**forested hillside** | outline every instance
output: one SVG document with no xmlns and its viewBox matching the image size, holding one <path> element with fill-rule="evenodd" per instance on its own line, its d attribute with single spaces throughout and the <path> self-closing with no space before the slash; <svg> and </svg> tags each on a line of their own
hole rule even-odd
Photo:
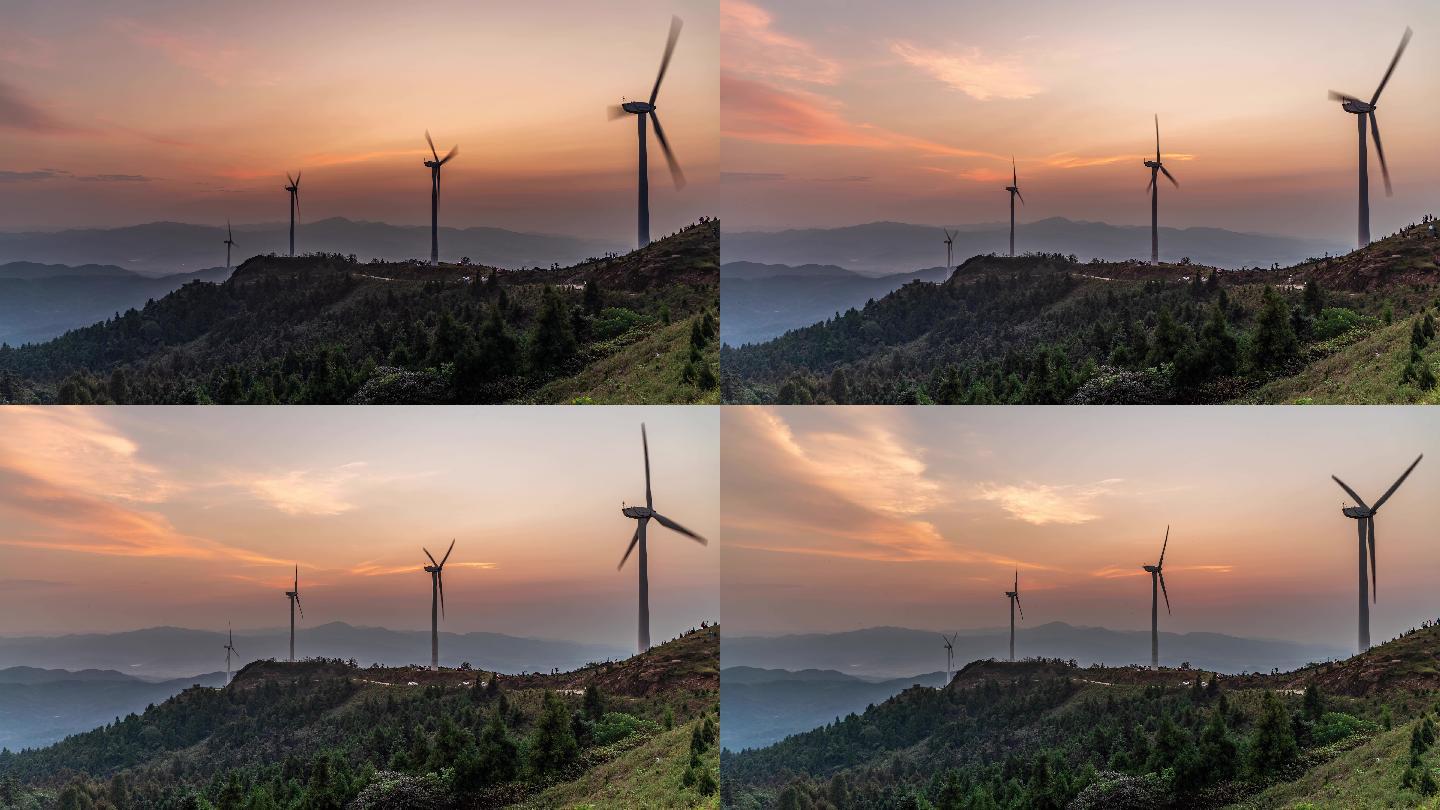
<svg viewBox="0 0 1440 810">
<path fill-rule="evenodd" d="M 997 808 L 1280 808 L 1418 806 L 1436 796 L 1440 750 L 1436 750 L 1440 647 L 1440 627 L 1431 625 L 1344 661 L 1313 665 L 1288 674 L 1229 676 L 1189 669 L 1081 668 L 1064 661 L 1034 659 L 1013 664 L 979 660 L 965 667 L 945 690 L 915 687 L 880 705 L 762 750 L 722 754 L 724 806 L 738 808 L 993 810 Z"/>
<path fill-rule="evenodd" d="M 1136 262 L 1080 262 L 1064 255 L 974 256 L 941 285 L 912 283 L 879 300 L 763 344 L 722 350 L 724 401 L 738 403 L 1037 403 L 1110 404 L 1255 402 L 1387 403 L 1436 401 L 1440 345 L 1434 340 L 1440 297 L 1440 242 L 1418 226 L 1339 258 L 1311 260 L 1295 267 L 1221 271 L 1184 262 L 1156 267 Z"/>
<path fill-rule="evenodd" d="M 269 808 L 400 808 L 545 807 L 599 802 L 607 806 L 718 807 L 718 627 L 711 625 L 621 662 L 596 664 L 565 674 L 513 676 L 469 669 L 359 668 L 348 662 L 320 659 L 292 664 L 262 661 L 246 666 L 227 689 L 194 688 L 144 712 L 40 750 L 0 754 L 0 806 L 22 808 L 216 808 L 222 810 Z"/>
<path fill-rule="evenodd" d="M 589 260 L 573 267 L 504 271 L 463 263 L 431 267 L 419 263 L 357 262 L 352 255 L 321 254 L 292 258 L 260 256 L 246 260 L 224 284 L 191 283 L 159 300 L 43 344 L 0 348 L 0 402 L 285 404 L 292 403 L 419 403 L 584 402 L 610 403 L 709 402 L 718 401 L 718 222 L 708 219 L 629 254 Z"/>
</svg>

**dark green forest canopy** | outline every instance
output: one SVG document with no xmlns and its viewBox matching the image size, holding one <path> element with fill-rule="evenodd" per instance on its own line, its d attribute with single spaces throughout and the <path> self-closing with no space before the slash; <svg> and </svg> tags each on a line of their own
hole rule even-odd
<svg viewBox="0 0 1440 810">
<path fill-rule="evenodd" d="M 227 689 L 193 688 L 160 705 L 44 749 L 0 754 L 0 806 L 22 808 L 220 808 L 444 808 L 505 806 L 556 793 L 583 792 L 585 775 L 602 767 L 622 782 L 608 787 L 646 795 L 658 791 L 674 799 L 673 806 L 714 807 L 718 802 L 718 627 L 710 625 L 624 661 L 593 664 L 573 672 L 544 675 L 504 675 L 467 668 L 430 672 L 421 668 L 358 668 L 350 661 L 314 660 L 290 664 L 264 660 L 246 666 Z"/>
<path fill-rule="evenodd" d="M 1078 667 L 1071 662 L 1036 659 L 1013 663 L 979 660 L 961 670 L 946 690 L 915 687 L 884 703 L 763 749 L 722 754 L 724 805 L 738 810 L 810 808 L 815 810 L 1029 808 L 1097 808 L 1371 806 L 1379 797 L 1392 806 L 1413 806 L 1437 792 L 1434 776 L 1440 757 L 1434 746 L 1440 691 L 1440 626 L 1428 625 L 1346 661 L 1310 665 L 1296 672 L 1226 676 L 1186 669 Z"/>
<path fill-rule="evenodd" d="M 887 296 L 763 344 L 721 349 L 723 400 L 730 403 L 981 404 L 1117 404 L 1330 401 L 1414 402 L 1435 400 L 1440 348 L 1433 339 L 1440 303 L 1440 242 L 1418 226 L 1343 257 L 1312 260 L 1297 267 L 1224 271 L 1183 263 L 1154 267 L 1137 262 L 1083 262 L 1061 255 L 977 256 L 963 263 L 945 284 L 911 283 Z"/>
<path fill-rule="evenodd" d="M 699 402 L 718 401 L 718 221 L 706 219 L 642 249 L 565 268 L 498 270 L 462 263 L 430 267 L 420 263 L 358 262 L 352 257 L 330 254 L 287 258 L 263 255 L 246 260 L 224 284 L 192 283 L 159 300 L 37 346 L 0 347 L 0 402 L 285 404 L 292 403 L 455 403 L 604 401 Z"/>
</svg>

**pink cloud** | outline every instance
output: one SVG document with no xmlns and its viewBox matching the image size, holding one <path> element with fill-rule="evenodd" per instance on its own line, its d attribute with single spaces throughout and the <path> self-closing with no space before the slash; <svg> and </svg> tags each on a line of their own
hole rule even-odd
<svg viewBox="0 0 1440 810">
<path fill-rule="evenodd" d="M 842 69 L 838 62 L 819 55 L 809 43 L 774 30 L 772 14 L 748 0 L 724 0 L 721 5 L 721 34 L 723 41 L 722 68 L 733 73 L 766 78 L 774 78 L 827 85 L 836 84 Z"/>
<path fill-rule="evenodd" d="M 988 56 L 976 47 L 954 50 L 933 50 L 902 41 L 891 42 L 890 51 L 909 65 L 918 69 L 935 79 L 980 101 L 995 99 L 1028 99 L 1043 91 L 1043 87 L 1032 77 L 1016 57 L 997 58 Z"/>
</svg>

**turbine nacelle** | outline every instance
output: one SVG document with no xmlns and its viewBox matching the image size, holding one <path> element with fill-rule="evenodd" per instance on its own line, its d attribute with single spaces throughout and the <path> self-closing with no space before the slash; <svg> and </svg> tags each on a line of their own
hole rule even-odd
<svg viewBox="0 0 1440 810">
<path fill-rule="evenodd" d="M 1372 113 L 1376 110 L 1376 106 L 1357 99 L 1345 99 L 1341 105 L 1343 110 L 1349 113 L 1360 115 Z"/>
<path fill-rule="evenodd" d="M 629 518 L 636 519 L 646 519 L 652 517 L 654 514 L 653 510 L 646 507 L 631 506 L 621 508 L 622 514 Z"/>
<path fill-rule="evenodd" d="M 1354 519 L 1365 519 L 1373 516 L 1372 510 L 1357 506 L 1343 507 L 1341 512 L 1347 517 Z"/>
<path fill-rule="evenodd" d="M 1159 566 L 1149 565 L 1143 565 L 1142 568 L 1147 572 L 1152 574 L 1159 573 L 1161 569 Z"/>
<path fill-rule="evenodd" d="M 1162 168 L 1163 164 L 1158 161 L 1145 160 L 1143 165 L 1149 168 L 1154 169 L 1158 169 Z"/>
<path fill-rule="evenodd" d="M 639 101 L 631 101 L 620 104 L 620 109 L 627 113 L 636 114 L 645 114 L 654 112 L 656 108 L 655 104 Z"/>
</svg>

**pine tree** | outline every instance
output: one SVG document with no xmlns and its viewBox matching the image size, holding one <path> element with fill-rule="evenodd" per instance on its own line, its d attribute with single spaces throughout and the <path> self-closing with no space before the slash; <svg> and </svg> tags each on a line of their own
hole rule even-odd
<svg viewBox="0 0 1440 810">
<path fill-rule="evenodd" d="M 1263 300 L 1252 345 L 1251 363 L 1258 369 L 1264 370 L 1282 366 L 1298 356 L 1299 344 L 1291 320 L 1289 308 L 1279 293 L 1272 287 L 1266 286 L 1263 295 Z"/>
<path fill-rule="evenodd" d="M 1260 717 L 1251 736 L 1247 763 L 1251 774 L 1262 779 L 1269 778 L 1297 761 L 1299 752 L 1289 713 L 1274 692 L 1266 692 Z"/>
<path fill-rule="evenodd" d="M 529 765 L 533 773 L 541 777 L 562 769 L 572 763 L 578 755 L 578 745 L 572 726 L 571 713 L 557 694 L 548 690 L 544 697 L 543 707 L 531 741 Z"/>
</svg>

